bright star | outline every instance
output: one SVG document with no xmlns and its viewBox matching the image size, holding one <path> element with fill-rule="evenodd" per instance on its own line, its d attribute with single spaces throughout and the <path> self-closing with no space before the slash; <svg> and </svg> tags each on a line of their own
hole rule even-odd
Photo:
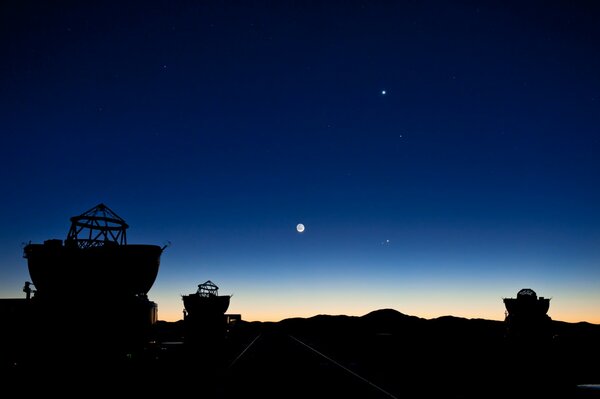
<svg viewBox="0 0 600 399">
<path fill-rule="evenodd" d="M 381 93 L 382 95 L 386 95 L 386 90 L 382 90 Z"/>
</svg>

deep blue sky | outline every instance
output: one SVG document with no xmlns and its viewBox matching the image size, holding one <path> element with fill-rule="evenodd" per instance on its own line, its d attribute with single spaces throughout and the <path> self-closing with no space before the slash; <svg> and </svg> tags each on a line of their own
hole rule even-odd
<svg viewBox="0 0 600 399">
<path fill-rule="evenodd" d="M 164 1 L 122 2 L 38 2 L 13 0 L 0 4 L 0 221 L 0 296 L 20 298 L 22 285 L 29 278 L 21 243 L 66 237 L 70 218 L 103 201 L 130 224 L 129 243 L 172 244 L 163 254 L 159 276 L 148 296 L 159 304 L 159 319 L 178 320 L 183 307 L 180 297 L 210 278 L 225 294 L 234 293 L 229 311 L 250 320 L 271 320 L 322 313 L 360 315 L 383 306 L 426 318 L 446 315 L 503 319 L 502 299 L 527 286 L 552 299 L 549 316 L 559 320 L 600 322 L 600 24 L 600 6 L 592 2 L 444 2 L 430 1 L 230 2 Z M 304 234 L 295 232 L 297 222 L 307 225 Z"/>
</svg>

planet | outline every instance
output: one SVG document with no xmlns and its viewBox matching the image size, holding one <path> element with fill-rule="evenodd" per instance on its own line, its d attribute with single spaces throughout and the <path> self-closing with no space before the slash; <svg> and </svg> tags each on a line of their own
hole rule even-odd
<svg viewBox="0 0 600 399">
<path fill-rule="evenodd" d="M 305 228 L 305 226 L 301 223 L 300 223 L 296 226 L 296 230 L 300 233 L 304 232 Z"/>
</svg>

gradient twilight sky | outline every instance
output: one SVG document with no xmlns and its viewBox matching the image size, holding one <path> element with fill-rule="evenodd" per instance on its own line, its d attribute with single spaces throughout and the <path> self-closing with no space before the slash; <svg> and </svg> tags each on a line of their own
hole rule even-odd
<svg viewBox="0 0 600 399">
<path fill-rule="evenodd" d="M 7 0 L 0 4 L 0 297 L 23 297 L 22 285 L 29 277 L 21 243 L 67 237 L 69 218 L 103 202 L 129 223 L 128 243 L 171 244 L 162 255 L 160 273 L 148 297 L 159 305 L 159 319 L 173 321 L 183 317 L 181 295 L 194 292 L 198 284 L 210 279 L 220 287 L 220 294 L 234 294 L 228 313 L 241 313 L 245 320 L 277 321 L 288 317 L 333 314 L 362 315 L 379 308 L 393 308 L 407 314 L 429 318 L 445 315 L 504 320 L 503 297 L 513 297 L 524 286 L 552 299 L 549 314 L 554 320 L 600 322 L 600 23 L 600 4 L 581 1 L 455 1 L 273 1 L 269 2 L 153 1 L 101 2 Z M 296 232 L 296 223 L 305 223 L 305 232 Z"/>
</svg>

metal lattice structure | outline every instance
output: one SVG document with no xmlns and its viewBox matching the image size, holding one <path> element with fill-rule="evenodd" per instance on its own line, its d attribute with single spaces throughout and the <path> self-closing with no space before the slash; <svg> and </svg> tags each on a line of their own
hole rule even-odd
<svg viewBox="0 0 600 399">
<path fill-rule="evenodd" d="M 98 247 L 113 244 L 122 245 L 126 245 L 126 229 L 129 227 L 125 221 L 105 205 L 102 203 L 78 216 L 71 217 L 71 227 L 67 237 L 66 242 L 76 243 L 78 247 L 83 249 L 93 247 Z"/>
<path fill-rule="evenodd" d="M 520 290 L 517 295 L 517 298 L 529 297 L 535 299 L 537 299 L 537 295 L 534 290 L 533 290 L 529 288 L 524 288 Z"/>
<path fill-rule="evenodd" d="M 202 284 L 199 284 L 198 287 L 197 294 L 200 296 L 206 297 L 211 296 L 218 296 L 218 286 L 217 286 L 211 281 L 209 280 Z"/>
</svg>

